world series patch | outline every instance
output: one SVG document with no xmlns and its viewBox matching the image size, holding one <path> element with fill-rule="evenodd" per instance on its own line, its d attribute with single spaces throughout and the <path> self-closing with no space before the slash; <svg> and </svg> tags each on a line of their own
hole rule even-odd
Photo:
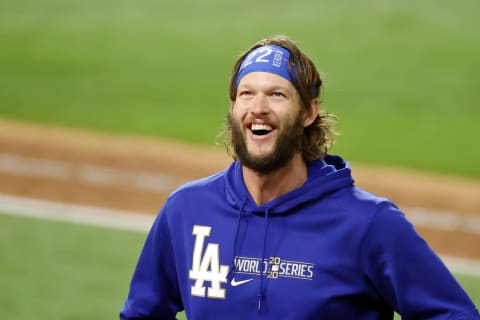
<svg viewBox="0 0 480 320">
<path fill-rule="evenodd" d="M 235 256 L 234 260 L 235 270 L 236 273 L 255 275 L 265 275 L 269 278 L 274 279 L 281 277 L 286 278 L 293 278 L 307 280 L 312 280 L 314 275 L 314 269 L 315 265 L 313 263 L 296 261 L 286 260 L 279 257 L 269 257 L 268 259 L 264 259 L 248 257 L 243 257 Z"/>
</svg>

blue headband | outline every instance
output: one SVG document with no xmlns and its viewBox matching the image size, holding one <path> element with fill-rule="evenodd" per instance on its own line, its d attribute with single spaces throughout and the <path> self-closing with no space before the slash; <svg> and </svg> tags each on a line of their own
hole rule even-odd
<svg viewBox="0 0 480 320">
<path fill-rule="evenodd" d="M 238 87 L 240 80 L 249 73 L 254 72 L 266 72 L 278 75 L 293 83 L 293 82 L 288 69 L 288 65 L 290 53 L 287 49 L 276 45 L 268 45 L 259 47 L 251 51 L 244 59 L 239 69 L 236 79 L 236 86 Z M 295 70 L 294 65 L 291 66 L 292 76 L 295 77 Z"/>
</svg>

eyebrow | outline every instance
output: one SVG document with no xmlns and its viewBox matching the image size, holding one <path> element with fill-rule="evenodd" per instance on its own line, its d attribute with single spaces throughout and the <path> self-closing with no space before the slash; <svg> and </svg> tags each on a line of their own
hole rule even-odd
<svg viewBox="0 0 480 320">
<path fill-rule="evenodd" d="M 262 86 L 262 91 L 265 87 L 267 91 L 273 91 L 280 90 L 289 91 L 290 93 L 291 89 L 287 86 L 279 85 L 277 84 L 273 84 L 275 85 L 270 85 Z M 248 89 L 250 90 L 255 89 L 255 85 L 251 85 L 247 82 L 248 83 L 243 83 L 239 86 L 238 86 L 237 90 L 243 90 Z"/>
</svg>

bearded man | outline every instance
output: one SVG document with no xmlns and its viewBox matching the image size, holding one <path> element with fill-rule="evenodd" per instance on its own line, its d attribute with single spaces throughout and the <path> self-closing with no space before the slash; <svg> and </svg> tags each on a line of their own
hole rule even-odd
<svg viewBox="0 0 480 320">
<path fill-rule="evenodd" d="M 230 109 L 226 121 L 226 145 L 234 160 L 228 168 L 212 176 L 186 184 L 170 195 L 150 231 L 131 282 L 130 292 L 120 314 L 121 319 L 175 319 L 177 313 L 185 310 L 188 319 L 393 319 L 394 310 L 406 319 L 480 319 L 478 312 L 472 302 L 439 258 L 419 235 L 401 211 L 391 201 L 376 196 L 354 185 L 349 166 L 341 157 L 327 154 L 335 139 L 335 117 L 320 110 L 319 101 L 322 85 L 319 73 L 313 62 L 289 38 L 279 36 L 257 42 L 238 59 L 234 66 L 230 83 Z"/>
</svg>

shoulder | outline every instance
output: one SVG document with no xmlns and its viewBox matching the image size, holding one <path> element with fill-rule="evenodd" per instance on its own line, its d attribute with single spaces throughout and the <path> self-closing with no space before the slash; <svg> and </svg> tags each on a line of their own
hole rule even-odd
<svg viewBox="0 0 480 320">
<path fill-rule="evenodd" d="M 217 185 L 222 183 L 224 178 L 225 173 L 223 170 L 212 175 L 199 179 L 190 181 L 182 185 L 171 194 L 171 196 L 176 196 L 174 195 L 185 193 L 198 191 L 216 187 Z"/>
<path fill-rule="evenodd" d="M 413 225 L 408 219 L 402 210 L 393 202 L 387 198 L 378 196 L 363 189 L 358 187 L 353 187 L 350 193 L 351 201 L 356 204 L 351 206 L 357 219 L 363 222 L 362 234 L 363 232 L 363 244 L 370 242 L 377 243 L 383 247 L 389 246 L 394 247 L 397 243 L 398 239 L 402 238 L 404 244 L 412 242 L 415 243 L 420 238 Z"/>
<path fill-rule="evenodd" d="M 367 221 L 373 218 L 378 212 L 391 209 L 398 210 L 398 207 L 388 198 L 379 196 L 357 186 L 353 186 L 348 188 L 344 188 L 331 195 L 331 199 L 344 211 L 348 213 L 367 220 Z"/>
<path fill-rule="evenodd" d="M 217 202 L 219 198 L 223 198 L 225 186 L 225 170 L 206 177 L 188 182 L 180 186 L 169 195 L 163 207 L 164 211 L 175 211 L 176 209 L 189 208 L 194 204 L 198 206 L 203 206 L 213 199 Z"/>
</svg>

